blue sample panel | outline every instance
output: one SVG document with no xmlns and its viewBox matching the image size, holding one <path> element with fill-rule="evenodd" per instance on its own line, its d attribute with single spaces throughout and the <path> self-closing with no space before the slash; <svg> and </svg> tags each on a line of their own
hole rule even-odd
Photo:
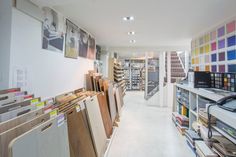
<svg viewBox="0 0 236 157">
<path fill-rule="evenodd" d="M 236 59 L 236 50 L 229 50 L 231 51 L 227 51 L 227 58 L 228 60 L 232 60 Z"/>
<path fill-rule="evenodd" d="M 228 72 L 234 72 L 235 74 L 236 70 L 236 64 L 231 64 L 229 65 L 228 66 Z"/>
<path fill-rule="evenodd" d="M 235 35 L 227 38 L 227 43 L 228 47 L 235 46 L 236 44 L 236 36 Z"/>
<path fill-rule="evenodd" d="M 211 60 L 212 62 L 216 62 L 217 58 L 217 55 L 216 54 L 212 54 L 211 56 Z"/>
</svg>

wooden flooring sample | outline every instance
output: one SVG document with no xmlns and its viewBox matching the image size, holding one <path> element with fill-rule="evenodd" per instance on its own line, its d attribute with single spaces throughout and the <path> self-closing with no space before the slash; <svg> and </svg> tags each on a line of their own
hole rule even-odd
<svg viewBox="0 0 236 157">
<path fill-rule="evenodd" d="M 0 133 L 2 133 L 6 131 L 23 123 L 31 120 L 38 116 L 43 114 L 44 110 L 43 112 L 43 109 L 38 109 L 22 115 L 9 120 L 2 123 L 0 123 Z"/>
<path fill-rule="evenodd" d="M 39 124 L 46 121 L 50 119 L 50 114 L 48 113 L 49 114 L 44 114 L 32 120 L 22 124 L 7 131 L 0 134 L 0 157 L 8 157 L 8 147 L 10 142 L 15 138 L 21 135 L 30 130 Z M 28 146 L 27 144 L 26 147 Z"/>
<path fill-rule="evenodd" d="M 109 81 L 104 81 L 104 89 L 106 96 L 107 99 L 109 103 L 109 109 L 112 122 L 113 123 L 114 123 L 117 115 L 117 113 L 115 101 L 113 90 L 113 86 L 112 83 L 107 82 Z"/>
<path fill-rule="evenodd" d="M 97 101 L 97 96 L 94 96 L 85 102 L 85 104 L 87 113 L 89 124 L 91 131 L 92 136 L 97 156 L 97 157 L 101 157 L 104 155 L 106 143 L 107 139 L 104 127 L 101 114 L 99 107 L 98 100 Z"/>
<path fill-rule="evenodd" d="M 122 103 L 121 105 L 122 101 L 121 103 L 121 97 L 118 87 L 116 88 L 114 88 L 115 96 L 116 105 L 119 117 L 120 115 L 121 117 L 121 111 Z"/>
<path fill-rule="evenodd" d="M 62 114 L 36 127 L 15 139 L 10 143 L 9 148 L 9 157 L 70 157 L 69 147 L 68 136 L 67 123 L 64 119 L 64 115 Z"/>
<path fill-rule="evenodd" d="M 70 151 L 70 157 L 96 157 L 95 149 L 94 148 L 91 135 L 90 136 L 90 131 L 86 124 L 85 125 L 84 120 L 82 112 L 79 106 L 79 109 L 76 109 L 74 106 L 73 108 L 67 111 L 66 116 L 67 114 L 68 131 L 69 135 Z"/>
<path fill-rule="evenodd" d="M 3 122 L 19 116 L 27 113 L 31 111 L 36 110 L 36 106 L 34 105 L 27 105 L 29 106 L 22 107 L 15 110 L 14 110 L 0 114 L 0 122 Z"/>
<path fill-rule="evenodd" d="M 103 92 L 98 94 L 97 95 L 98 100 L 101 113 L 104 126 L 106 132 L 107 138 L 110 138 L 112 134 L 113 130 L 113 127 L 111 118 L 109 112 L 107 101 L 105 96 Z"/>
</svg>

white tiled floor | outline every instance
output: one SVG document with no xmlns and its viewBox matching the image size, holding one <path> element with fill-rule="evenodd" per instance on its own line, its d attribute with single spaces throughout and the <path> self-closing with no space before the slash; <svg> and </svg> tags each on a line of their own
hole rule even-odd
<svg viewBox="0 0 236 157">
<path fill-rule="evenodd" d="M 184 137 L 180 135 L 178 131 L 173 124 L 171 118 L 171 109 L 167 108 L 163 108 L 155 107 L 148 106 L 143 97 L 143 92 L 127 92 L 127 94 L 125 97 L 125 106 L 122 113 L 121 121 L 116 134 L 112 142 L 110 149 L 108 153 L 108 157 L 194 157 L 193 153 L 187 145 Z"/>
</svg>

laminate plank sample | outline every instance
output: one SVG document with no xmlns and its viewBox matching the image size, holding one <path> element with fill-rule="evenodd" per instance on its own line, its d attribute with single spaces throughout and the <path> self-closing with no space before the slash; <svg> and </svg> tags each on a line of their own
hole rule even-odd
<svg viewBox="0 0 236 157">
<path fill-rule="evenodd" d="M 20 116 L 9 120 L 2 123 L 0 123 L 0 133 L 2 133 L 6 131 L 23 123 L 29 121 L 38 116 L 43 114 L 44 110 L 43 112 L 43 109 L 37 109 L 39 110 L 32 111 L 28 113 L 24 114 Z"/>
<path fill-rule="evenodd" d="M 24 100 L 24 97 L 22 97 L 28 93 L 26 92 L 11 92 L 13 93 L 9 93 L 1 95 L 0 96 L 0 107 L 3 107 L 8 105 L 14 103 L 20 102 Z"/>
<path fill-rule="evenodd" d="M 113 91 L 115 94 L 116 108 L 118 112 L 118 115 L 121 116 L 121 110 L 122 104 L 121 106 L 122 101 L 121 103 L 121 98 L 119 97 L 121 97 L 120 93 L 118 89 L 118 87 L 114 87 L 114 91 Z"/>
<path fill-rule="evenodd" d="M 64 118 L 63 114 L 51 119 L 44 123 L 23 134 L 12 141 L 9 146 L 9 157 L 70 157 L 69 147 L 68 136 L 67 123 Z"/>
<path fill-rule="evenodd" d="M 97 157 L 101 157 L 104 155 L 106 143 L 107 139 L 104 127 L 101 114 L 99 107 L 99 102 L 98 104 L 97 96 L 93 96 L 88 100 L 86 100 L 85 105 L 87 113 L 89 124 L 89 125 L 91 132 L 97 156 Z"/>
<path fill-rule="evenodd" d="M 14 110 L 0 114 L 0 122 L 4 122 L 19 116 L 30 112 L 37 109 L 38 108 L 34 105 L 27 105 L 29 106 L 22 107 L 15 110 Z"/>
<path fill-rule="evenodd" d="M 69 110 L 68 110 L 66 114 L 67 118 L 69 138 L 70 148 L 70 157 L 96 157 L 96 155 L 89 129 L 84 122 L 84 120 L 82 112 L 80 110 L 80 106 L 78 110 L 74 107 Z"/>
<path fill-rule="evenodd" d="M 86 80 L 86 90 L 91 91 L 95 90 L 94 89 L 93 82 L 93 80 L 90 74 L 86 74 L 85 76 Z"/>
<path fill-rule="evenodd" d="M 18 88 L 12 88 L 10 89 L 0 90 L 0 95 L 9 93 L 14 92 L 18 92 L 22 89 Z"/>
<path fill-rule="evenodd" d="M 105 96 L 104 93 L 100 93 L 98 94 L 97 95 L 97 96 L 99 104 L 100 110 L 102 117 L 103 122 L 106 133 L 107 138 L 110 138 L 112 134 L 113 130 L 113 127 L 111 118 L 109 114 L 109 111 L 107 101 Z"/>
<path fill-rule="evenodd" d="M 65 93 L 57 96 L 55 98 L 56 103 L 59 104 L 65 103 L 70 101 L 74 99 L 76 99 L 76 95 L 72 92 L 67 92 L 69 93 Z"/>
<path fill-rule="evenodd" d="M 113 90 L 113 86 L 111 82 L 110 84 L 110 82 L 106 80 L 105 82 L 104 80 L 104 89 L 106 97 L 109 103 L 108 102 L 109 106 L 109 109 L 112 122 L 113 124 L 115 121 L 117 113 L 115 101 Z"/>
<path fill-rule="evenodd" d="M 44 114 L 38 117 L 33 119 L 33 120 L 26 122 L 7 131 L 0 134 L 0 157 L 8 157 L 8 147 L 10 142 L 15 138 L 21 135 L 35 127 L 37 125 L 50 119 L 50 114 L 48 113 L 49 114 Z M 25 146 L 28 147 L 28 145 Z"/>
</svg>

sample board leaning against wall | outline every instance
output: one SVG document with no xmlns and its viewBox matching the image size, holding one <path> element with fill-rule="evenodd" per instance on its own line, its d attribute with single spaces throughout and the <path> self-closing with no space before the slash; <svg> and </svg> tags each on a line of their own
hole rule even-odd
<svg viewBox="0 0 236 157">
<path fill-rule="evenodd" d="M 22 69 L 25 73 L 25 77 L 27 78 L 25 88 L 30 92 L 34 91 L 35 95 L 39 95 L 43 97 L 42 98 L 54 96 L 64 92 L 73 90 L 77 88 L 84 87 L 84 74 L 89 70 L 93 69 L 93 60 L 82 58 L 75 59 L 65 58 L 64 54 L 46 50 L 42 49 L 42 22 L 35 19 L 29 16 L 14 8 L 13 7 L 12 18 L 11 45 L 10 68 L 10 80 L 9 85 L 10 87 L 14 86 L 13 82 L 14 78 L 14 72 L 17 69 Z"/>
</svg>

